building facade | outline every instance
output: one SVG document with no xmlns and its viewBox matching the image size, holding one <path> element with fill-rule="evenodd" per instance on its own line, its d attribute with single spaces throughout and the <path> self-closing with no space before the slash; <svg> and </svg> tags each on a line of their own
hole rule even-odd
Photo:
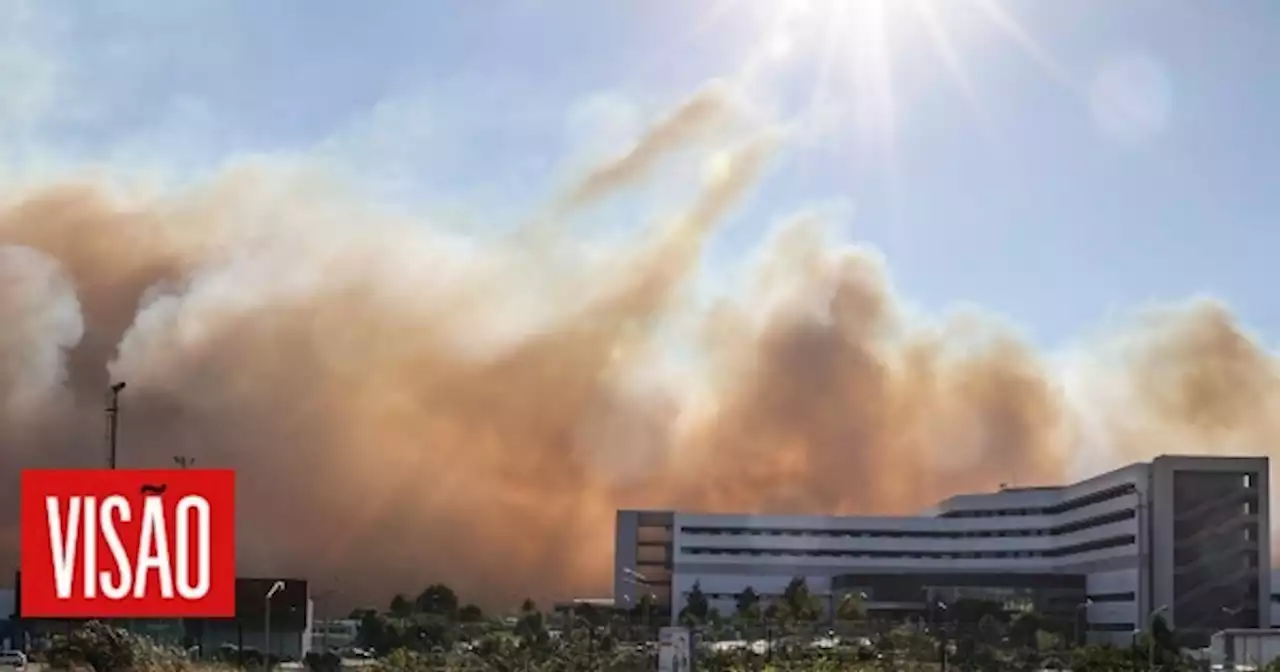
<svg viewBox="0 0 1280 672">
<path fill-rule="evenodd" d="M 0 651 L 5 651 L 20 648 L 22 644 L 18 639 L 18 634 L 14 622 L 14 615 L 16 611 L 16 591 L 12 589 L 0 589 Z"/>
<path fill-rule="evenodd" d="M 1223 629 L 1270 627 L 1272 616 L 1268 462 L 1266 458 L 1164 456 L 1061 487 L 1009 488 L 997 492 L 954 496 L 922 515 L 907 517 L 849 517 L 700 514 L 669 511 L 619 511 L 616 518 L 615 595 L 619 605 L 638 603 L 646 595 L 677 615 L 696 582 L 721 613 L 732 613 L 736 596 L 749 587 L 765 598 L 778 595 L 793 578 L 803 576 L 811 591 L 832 608 L 842 594 L 862 594 L 868 611 L 921 612 L 964 596 L 999 601 L 1010 610 L 1033 609 L 1076 618 L 1089 641 L 1125 643 L 1157 612 L 1192 641 L 1206 644 L 1213 633 Z"/>
<path fill-rule="evenodd" d="M 311 651 L 320 653 L 351 648 L 357 646 L 359 631 L 360 621 L 352 619 L 323 620 L 315 623 L 312 632 Z"/>
</svg>

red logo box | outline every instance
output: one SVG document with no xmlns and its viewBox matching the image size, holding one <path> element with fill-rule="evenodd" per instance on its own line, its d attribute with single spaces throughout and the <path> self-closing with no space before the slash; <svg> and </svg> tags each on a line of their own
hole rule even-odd
<svg viewBox="0 0 1280 672">
<path fill-rule="evenodd" d="M 229 618 L 235 616 L 235 479 L 233 470 L 24 470 L 21 475 L 21 616 L 25 618 Z"/>
</svg>

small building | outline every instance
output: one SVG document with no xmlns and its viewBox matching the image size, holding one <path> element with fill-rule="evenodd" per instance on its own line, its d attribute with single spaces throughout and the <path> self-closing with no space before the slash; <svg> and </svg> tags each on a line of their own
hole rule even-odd
<svg viewBox="0 0 1280 672">
<path fill-rule="evenodd" d="M 1232 670 L 1239 669 L 1258 670 L 1263 668 L 1280 657 L 1280 629 L 1227 629 L 1214 634 L 1211 639 L 1209 649 L 1209 657 L 1213 670 Z"/>
<path fill-rule="evenodd" d="M 16 591 L 11 589 L 0 589 L 0 650 L 8 650 L 19 648 L 17 640 L 17 632 L 13 621 L 16 611 Z"/>
<path fill-rule="evenodd" d="M 358 638 L 360 621 L 351 619 L 318 621 L 313 625 L 311 650 L 320 653 L 348 648 L 356 646 Z"/>
</svg>

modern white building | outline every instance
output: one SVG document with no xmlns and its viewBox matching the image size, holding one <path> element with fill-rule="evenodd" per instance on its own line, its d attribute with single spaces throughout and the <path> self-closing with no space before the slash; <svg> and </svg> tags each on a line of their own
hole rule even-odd
<svg viewBox="0 0 1280 672">
<path fill-rule="evenodd" d="M 1269 628 L 1273 616 L 1270 567 L 1269 476 L 1267 458 L 1164 456 L 1061 487 L 1009 488 L 997 492 L 954 496 L 923 515 L 908 517 L 847 517 L 704 514 L 669 511 L 618 511 L 616 528 L 615 595 L 619 605 L 635 604 L 647 593 L 676 616 L 695 582 L 721 613 L 733 613 L 736 596 L 749 587 L 764 597 L 777 596 L 794 577 L 804 577 L 811 591 L 830 605 L 845 594 L 864 594 L 869 611 L 920 613 L 963 597 L 999 600 L 1009 609 L 1030 609 L 1076 619 L 1090 641 L 1124 643 L 1157 612 L 1181 632 L 1206 646 L 1212 633 L 1228 628 Z"/>
</svg>

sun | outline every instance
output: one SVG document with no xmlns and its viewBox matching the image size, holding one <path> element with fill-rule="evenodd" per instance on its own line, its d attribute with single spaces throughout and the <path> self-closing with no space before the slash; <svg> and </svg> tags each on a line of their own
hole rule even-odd
<svg viewBox="0 0 1280 672">
<path fill-rule="evenodd" d="M 834 102 L 851 110 L 849 117 L 859 137 L 875 141 L 892 159 L 898 117 L 894 86 L 896 61 L 908 61 L 937 69 L 955 86 L 976 121 L 985 126 L 990 122 L 954 28 L 957 24 L 972 25 L 974 15 L 988 31 L 1013 43 L 1054 78 L 1067 83 L 1065 72 L 999 0 L 776 0 L 762 3 L 755 0 L 722 0 L 709 6 L 705 27 L 731 15 L 748 14 L 745 24 L 757 32 L 740 75 L 747 81 L 771 70 L 812 67 L 812 88 L 807 103 L 797 116 L 820 115 Z"/>
</svg>

